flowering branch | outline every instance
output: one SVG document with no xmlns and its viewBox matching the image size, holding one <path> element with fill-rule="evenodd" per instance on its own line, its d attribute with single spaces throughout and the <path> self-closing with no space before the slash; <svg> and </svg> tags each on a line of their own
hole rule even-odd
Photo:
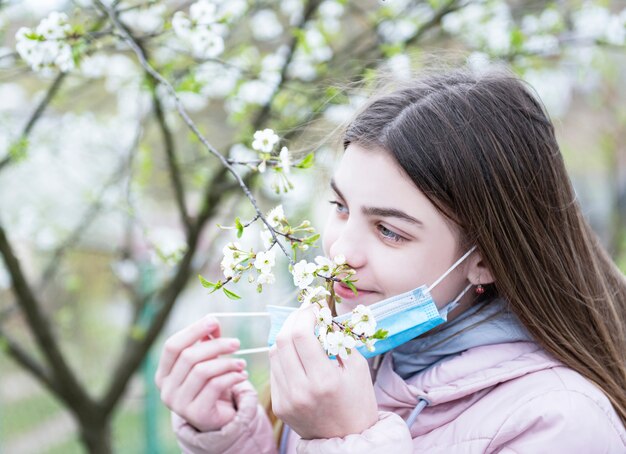
<svg viewBox="0 0 626 454">
<path fill-rule="evenodd" d="M 130 47 L 136 55 L 143 68 L 156 80 L 163 85 L 173 98 L 177 110 L 184 122 L 210 153 L 219 159 L 222 164 L 234 177 L 246 196 L 250 201 L 262 222 L 267 226 L 274 239 L 287 257 L 289 257 L 288 252 L 278 240 L 275 233 L 259 208 L 256 200 L 241 177 L 229 163 L 226 158 L 213 147 L 199 130 L 195 124 L 191 119 L 171 84 L 158 72 L 153 68 L 147 60 L 144 53 L 138 44 L 126 28 L 119 20 L 115 11 L 105 5 L 99 0 L 94 0 L 99 8 L 108 15 L 111 21 L 119 31 L 123 39 Z"/>
</svg>

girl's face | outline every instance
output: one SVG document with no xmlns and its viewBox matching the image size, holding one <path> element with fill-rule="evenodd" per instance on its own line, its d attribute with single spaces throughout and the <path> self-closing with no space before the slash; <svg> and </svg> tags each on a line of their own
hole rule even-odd
<svg viewBox="0 0 626 454">
<path fill-rule="evenodd" d="M 338 314 L 349 312 L 358 304 L 368 305 L 415 288 L 423 284 L 430 285 L 452 265 L 460 256 L 457 246 L 458 234 L 446 219 L 411 181 L 389 154 L 381 150 L 368 150 L 356 144 L 349 144 L 331 182 L 332 193 L 330 214 L 325 229 L 323 241 L 324 252 L 329 257 L 344 255 L 347 262 L 356 272 L 358 295 L 354 296 L 351 290 L 342 284 L 335 282 L 335 292 L 344 299 L 337 307 Z M 433 298 L 440 308 L 455 298 L 468 283 L 463 262 L 439 284 L 432 291 Z"/>
</svg>

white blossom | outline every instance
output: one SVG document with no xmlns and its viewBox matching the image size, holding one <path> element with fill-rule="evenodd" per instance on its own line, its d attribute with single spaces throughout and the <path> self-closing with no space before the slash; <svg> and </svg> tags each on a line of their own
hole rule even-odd
<svg viewBox="0 0 626 454">
<path fill-rule="evenodd" d="M 349 336 L 346 336 L 343 332 L 337 331 L 332 331 L 327 334 L 326 337 L 327 350 L 328 354 L 338 356 L 343 359 L 346 359 L 348 355 L 348 351 L 354 348 L 356 344 L 355 339 Z"/>
<path fill-rule="evenodd" d="M 217 10 L 217 6 L 213 3 L 207 0 L 200 0 L 190 6 L 189 15 L 181 11 L 176 12 L 172 20 L 172 27 L 176 35 L 191 48 L 192 53 L 195 57 L 204 59 L 218 57 L 224 50 L 224 36 L 228 31 L 225 25 L 220 23 L 221 15 Z"/>
<path fill-rule="evenodd" d="M 221 36 L 208 29 L 199 29 L 190 35 L 189 40 L 194 56 L 204 59 L 209 58 L 214 58 L 221 54 L 224 50 L 224 41 Z"/>
<path fill-rule="evenodd" d="M 611 44 L 620 46 L 626 44 L 626 10 L 624 10 L 618 15 L 613 15 L 610 20 L 605 32 L 605 38 L 607 42 Z"/>
<path fill-rule="evenodd" d="M 229 94 L 235 89 L 237 82 L 241 76 L 241 71 L 234 67 L 211 61 L 207 61 L 196 68 L 195 77 L 196 81 L 203 86 L 200 90 L 201 94 L 210 98 L 223 98 Z"/>
<path fill-rule="evenodd" d="M 291 164 L 289 151 L 287 147 L 282 147 L 282 148 L 279 154 L 280 163 L 282 169 L 285 174 L 289 174 L 290 172 L 290 168 Z"/>
<path fill-rule="evenodd" d="M 225 245 L 222 251 L 225 257 L 229 257 L 233 259 L 236 259 L 240 257 L 241 252 L 241 245 L 237 242 L 229 242 L 229 243 Z"/>
<path fill-rule="evenodd" d="M 67 20 L 67 16 L 63 13 L 53 12 L 40 22 L 35 31 L 22 26 L 15 35 L 17 52 L 31 67 L 35 71 L 48 72 L 56 68 L 63 72 L 70 72 L 75 66 L 71 46 L 66 40 L 72 29 Z"/>
<path fill-rule="evenodd" d="M 264 249 L 269 250 L 271 246 L 272 248 L 273 242 L 274 240 L 270 231 L 266 228 L 262 230 L 261 229 L 260 235 L 262 243 Z"/>
<path fill-rule="evenodd" d="M 324 256 L 318 256 L 314 259 L 318 266 L 317 270 L 320 271 L 332 271 L 335 267 L 334 262 Z"/>
<path fill-rule="evenodd" d="M 192 26 L 192 22 L 185 13 L 181 11 L 177 11 L 174 15 L 172 19 L 172 27 L 176 35 L 182 38 L 187 38 L 191 34 Z"/>
<path fill-rule="evenodd" d="M 270 153 L 279 140 L 279 136 L 275 134 L 272 129 L 266 128 L 267 129 L 256 131 L 254 134 L 254 140 L 252 144 L 253 149 L 261 152 Z"/>
<path fill-rule="evenodd" d="M 226 278 L 234 277 L 237 271 L 237 267 L 240 263 L 243 260 L 248 256 L 242 252 L 240 243 L 234 242 L 230 242 L 224 246 L 222 251 L 224 256 L 220 264 L 222 270 Z"/>
<path fill-rule="evenodd" d="M 166 5 L 162 4 L 157 4 L 144 8 L 137 8 L 129 10 L 123 13 L 122 17 L 126 25 L 133 29 L 146 33 L 155 33 L 161 30 L 164 24 L 164 14 L 166 11 Z"/>
<path fill-rule="evenodd" d="M 336 265 L 340 266 L 345 264 L 346 263 L 346 259 L 344 255 L 343 254 L 339 254 L 335 256 L 334 255 L 333 261 Z"/>
<path fill-rule="evenodd" d="M 310 285 L 313 281 L 315 276 L 313 275 L 316 271 L 317 267 L 315 263 L 309 263 L 305 260 L 302 260 L 294 265 L 292 273 L 293 277 L 294 285 L 298 286 L 300 289 L 304 289 Z"/>
<path fill-rule="evenodd" d="M 321 301 L 325 301 L 327 296 L 330 296 L 330 293 L 322 286 L 318 286 L 313 288 L 308 287 L 303 290 L 303 297 L 302 302 L 308 304 L 316 303 Z M 326 324 L 330 324 L 330 320 L 329 322 Z M 330 314 L 330 310 L 328 313 Z"/>
<path fill-rule="evenodd" d="M 351 319 L 352 330 L 357 334 L 363 335 L 368 337 L 373 335 L 376 330 L 376 321 L 372 315 L 371 310 L 367 307 L 362 305 L 358 305 L 352 312 Z"/>
<path fill-rule="evenodd" d="M 42 36 L 47 40 L 57 40 L 64 39 L 71 31 L 71 27 L 68 22 L 68 18 L 66 14 L 53 11 L 46 18 L 42 19 L 36 29 L 36 33 Z"/>
<path fill-rule="evenodd" d="M 317 324 L 322 327 L 326 327 L 332 324 L 332 314 L 330 310 L 327 306 L 320 307 L 316 305 L 314 307 L 314 312 L 317 320 Z M 316 287 L 320 288 L 325 291 L 324 287 Z"/>
<path fill-rule="evenodd" d="M 558 53 L 559 47 L 559 43 L 558 38 L 552 35 L 546 35 L 537 34 L 528 37 L 527 41 L 525 41 L 522 47 L 527 52 L 541 55 L 545 55 L 554 54 Z"/>
<path fill-rule="evenodd" d="M 189 9 L 189 13 L 191 20 L 200 25 L 210 25 L 218 20 L 217 13 L 217 9 L 216 4 L 207 0 L 200 0 L 195 3 L 191 5 Z"/>
<path fill-rule="evenodd" d="M 262 9 L 255 13 L 251 18 L 251 26 L 252 32 L 255 38 L 260 41 L 268 41 L 278 37 L 283 33 L 283 28 L 274 11 L 267 9 Z"/>
<path fill-rule="evenodd" d="M 263 252 L 259 252 L 256 254 L 256 258 L 254 262 L 254 267 L 260 271 L 264 274 L 270 274 L 275 264 L 275 250 L 270 250 Z"/>
<path fill-rule="evenodd" d="M 274 228 L 280 227 L 281 223 L 286 222 L 286 217 L 283 208 L 282 204 L 277 206 L 268 212 L 267 217 L 269 224 Z"/>
<path fill-rule="evenodd" d="M 228 105 L 229 111 L 238 112 L 245 108 L 246 104 L 264 105 L 269 101 L 274 91 L 275 86 L 266 80 L 256 79 L 247 81 L 241 84 L 237 93 L 236 97 L 231 99 Z"/>
<path fill-rule="evenodd" d="M 409 56 L 405 54 L 397 54 L 388 59 L 386 63 L 394 75 L 396 77 L 400 79 L 409 79 L 411 76 L 411 64 Z"/>
<path fill-rule="evenodd" d="M 270 273 L 266 273 L 264 272 L 259 275 L 257 279 L 257 283 L 260 284 L 271 284 L 275 283 L 275 278 L 274 274 Z"/>
<path fill-rule="evenodd" d="M 574 13 L 573 16 L 574 27 L 578 33 L 580 37 L 587 39 L 597 39 L 603 37 L 608 27 L 611 16 L 609 11 L 607 8 L 591 4 L 587 4 Z"/>
</svg>

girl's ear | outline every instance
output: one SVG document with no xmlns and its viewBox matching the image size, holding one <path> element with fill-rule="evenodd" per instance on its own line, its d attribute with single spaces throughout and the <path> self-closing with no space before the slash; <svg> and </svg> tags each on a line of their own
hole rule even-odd
<svg viewBox="0 0 626 454">
<path fill-rule="evenodd" d="M 494 282 L 494 278 L 490 270 L 487 266 L 480 253 L 476 252 L 468 258 L 467 278 L 472 285 L 484 284 L 482 285 L 490 284 Z"/>
</svg>

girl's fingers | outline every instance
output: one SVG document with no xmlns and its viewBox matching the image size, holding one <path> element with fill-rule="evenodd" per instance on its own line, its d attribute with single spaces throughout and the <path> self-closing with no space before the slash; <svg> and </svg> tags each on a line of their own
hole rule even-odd
<svg viewBox="0 0 626 454">
<path fill-rule="evenodd" d="M 209 316 L 201 319 L 173 335 L 165 342 L 155 376 L 155 382 L 159 388 L 162 381 L 165 376 L 169 375 L 171 369 L 182 351 L 193 344 L 207 336 L 216 337 L 220 337 L 220 327 L 219 323 L 215 317 Z"/>
<path fill-rule="evenodd" d="M 238 339 L 234 338 L 218 338 L 207 341 L 198 343 L 188 347 L 179 354 L 177 359 L 169 374 L 163 379 L 163 383 L 167 382 L 168 386 L 175 387 L 181 385 L 191 370 L 196 364 L 213 359 L 220 355 L 232 353 L 238 349 L 240 344 Z"/>
<path fill-rule="evenodd" d="M 205 402 L 211 402 L 211 407 L 213 404 L 223 392 L 238 383 L 245 381 L 248 377 L 248 373 L 244 371 L 239 372 L 230 372 L 211 379 L 209 383 L 197 394 L 191 405 L 197 404 L 205 406 Z"/>
<path fill-rule="evenodd" d="M 273 355 L 280 364 L 285 377 L 289 377 L 289 386 L 299 388 L 306 385 L 306 375 L 302 364 L 300 358 L 297 353 L 293 341 L 293 336 L 298 335 L 293 329 L 294 320 L 299 311 L 295 311 L 288 317 L 283 326 L 277 335 L 275 344 L 276 350 Z"/>
<path fill-rule="evenodd" d="M 289 390 L 279 359 L 277 358 L 278 352 L 276 345 L 271 347 L 269 352 L 270 368 L 270 392 L 273 412 L 278 416 L 282 410 L 280 406 L 286 399 L 285 393 Z"/>
<path fill-rule="evenodd" d="M 186 378 L 176 391 L 176 397 L 171 397 L 166 394 L 170 389 L 166 383 L 163 389 L 166 399 L 163 401 L 179 408 L 187 405 L 196 398 L 202 389 L 206 386 L 213 386 L 210 382 L 213 379 L 231 372 L 242 372 L 245 367 L 246 363 L 244 359 L 224 358 L 219 358 L 213 360 L 197 363 L 192 369 Z M 169 396 L 172 402 L 165 401 Z"/>
<path fill-rule="evenodd" d="M 294 348 L 301 362 L 304 372 L 309 379 L 317 381 L 321 380 L 325 380 L 334 369 L 314 333 L 316 318 L 312 305 L 297 312 L 294 316 L 293 324 L 291 328 Z"/>
</svg>

